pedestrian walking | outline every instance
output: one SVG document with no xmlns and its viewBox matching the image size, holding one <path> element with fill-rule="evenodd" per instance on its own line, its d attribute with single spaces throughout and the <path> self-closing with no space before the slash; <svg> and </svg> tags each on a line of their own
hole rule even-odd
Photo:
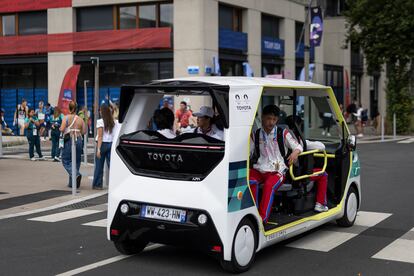
<svg viewBox="0 0 414 276">
<path fill-rule="evenodd" d="M 36 151 L 40 160 L 43 160 L 43 156 L 41 150 L 39 132 L 38 127 L 39 129 L 40 123 L 38 119 L 35 115 L 35 112 L 33 108 L 29 109 L 28 116 L 25 120 L 25 124 L 24 125 L 26 130 L 26 135 L 28 140 L 29 146 L 29 154 L 30 160 L 35 161 L 37 160 L 34 156 L 34 147 L 36 147 Z"/>
<path fill-rule="evenodd" d="M 52 160 L 56 162 L 60 162 L 60 154 L 59 141 L 61 134 L 60 128 L 62 124 L 63 120 L 63 113 L 62 115 L 59 107 L 55 107 L 54 109 L 54 113 L 52 114 L 50 118 L 51 130 L 51 138 L 52 142 L 51 155 Z"/>
<path fill-rule="evenodd" d="M 81 137 L 86 131 L 85 125 L 83 120 L 76 115 L 76 103 L 72 101 L 69 104 L 69 110 L 70 114 L 66 115 L 63 119 L 60 131 L 63 132 L 64 146 L 62 152 L 62 162 L 63 166 L 68 173 L 69 177 L 68 187 L 72 188 L 72 162 L 71 139 L 73 138 L 75 139 L 76 153 L 76 184 L 78 189 L 81 182 L 82 177 L 79 171 L 80 167 L 82 146 L 82 141 Z"/>
<path fill-rule="evenodd" d="M 356 119 L 355 122 L 355 126 L 357 133 L 357 137 L 363 137 L 363 116 L 364 110 L 361 104 L 359 104 L 357 109 L 356 113 L 353 113 Z"/>
<path fill-rule="evenodd" d="M 94 176 L 92 186 L 93 189 L 101 190 L 103 187 L 103 173 L 105 161 L 107 162 L 109 169 L 110 163 L 110 158 L 112 142 L 114 137 L 115 130 L 118 124 L 118 121 L 114 119 L 111 111 L 107 104 L 103 104 L 100 109 L 100 114 L 102 118 L 97 121 L 97 146 L 95 164 Z"/>
<path fill-rule="evenodd" d="M 17 104 L 16 110 L 14 114 L 13 126 L 15 126 L 18 130 L 19 135 L 22 136 L 24 135 L 25 127 L 25 120 L 28 116 L 28 110 L 27 101 L 24 99 L 22 99 L 22 103 L 18 105 Z"/>
<path fill-rule="evenodd" d="M 50 104 L 51 103 L 47 103 L 45 106 L 45 120 L 44 124 L 45 128 L 43 135 L 44 140 L 47 140 L 45 139 L 49 138 L 49 133 L 51 129 L 51 117 L 53 116 L 54 112 L 54 110 Z"/>
<path fill-rule="evenodd" d="M 38 107 L 35 112 L 36 116 L 38 119 L 40 124 L 39 127 L 39 134 L 42 141 L 45 141 L 44 135 L 45 129 L 46 110 L 45 111 L 44 102 L 39 100 Z"/>
</svg>

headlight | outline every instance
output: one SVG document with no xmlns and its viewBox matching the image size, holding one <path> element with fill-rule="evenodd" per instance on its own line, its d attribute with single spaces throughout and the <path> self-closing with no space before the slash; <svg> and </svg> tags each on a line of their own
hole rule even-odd
<svg viewBox="0 0 414 276">
<path fill-rule="evenodd" d="M 121 205 L 120 208 L 121 213 L 125 215 L 126 214 L 128 213 L 129 209 L 129 208 L 128 204 L 125 203 Z"/>
<path fill-rule="evenodd" d="M 207 216 L 204 214 L 200 214 L 198 217 L 198 223 L 201 225 L 205 225 L 207 222 Z"/>
</svg>

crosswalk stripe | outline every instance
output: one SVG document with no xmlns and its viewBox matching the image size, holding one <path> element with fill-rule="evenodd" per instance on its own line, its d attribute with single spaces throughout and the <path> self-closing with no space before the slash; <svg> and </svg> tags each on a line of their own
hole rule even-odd
<svg viewBox="0 0 414 276">
<path fill-rule="evenodd" d="M 104 219 L 100 220 L 94 221 L 87 223 L 81 225 L 87 226 L 102 227 L 106 227 L 107 225 L 107 219 Z"/>
<path fill-rule="evenodd" d="M 381 213 L 375 212 L 359 211 L 354 226 L 350 228 L 339 228 L 338 226 L 331 224 L 326 225 L 323 229 L 314 232 L 290 243 L 285 246 L 289 247 L 317 251 L 328 252 L 358 235 L 367 229 L 374 226 L 392 215 L 388 213 Z"/>
<path fill-rule="evenodd" d="M 401 237 L 397 239 L 387 246 L 374 255 L 371 258 L 395 261 L 410 263 L 414 263 L 414 228 L 413 228 Z"/>
<path fill-rule="evenodd" d="M 414 143 L 414 138 L 411 138 L 397 142 L 398 143 L 406 144 L 410 143 Z"/>
<path fill-rule="evenodd" d="M 57 222 L 71 219 L 89 215 L 99 213 L 104 211 L 102 210 L 95 210 L 79 209 L 75 209 L 77 210 L 72 210 L 53 214 L 37 217 L 29 219 L 27 219 L 31 221 L 52 222 Z"/>
</svg>

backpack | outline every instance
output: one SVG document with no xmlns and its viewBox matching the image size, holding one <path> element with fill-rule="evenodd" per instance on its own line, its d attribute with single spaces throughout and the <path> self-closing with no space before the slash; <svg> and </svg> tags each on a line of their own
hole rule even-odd
<svg viewBox="0 0 414 276">
<path fill-rule="evenodd" d="M 361 121 L 364 122 L 368 121 L 368 110 L 366 109 L 364 109 L 361 114 Z"/>
<path fill-rule="evenodd" d="M 254 140 L 254 146 L 255 146 L 252 158 L 250 158 L 250 167 L 254 167 L 252 166 L 257 163 L 257 162 L 260 157 L 260 148 L 259 144 L 260 138 L 260 134 L 261 128 L 260 128 L 256 130 Z M 284 128 L 280 127 L 277 127 L 277 133 L 276 137 L 279 149 L 281 154 L 285 161 L 286 164 L 287 162 L 287 158 L 288 156 L 284 146 L 283 135 Z"/>
</svg>

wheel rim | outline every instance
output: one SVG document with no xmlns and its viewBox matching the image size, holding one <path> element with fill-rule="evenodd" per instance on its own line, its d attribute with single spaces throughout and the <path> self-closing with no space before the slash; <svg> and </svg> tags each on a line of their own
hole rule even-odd
<svg viewBox="0 0 414 276">
<path fill-rule="evenodd" d="M 236 235 L 235 240 L 234 252 L 237 263 L 241 266 L 246 266 L 250 261 L 251 260 L 254 253 L 254 247 L 255 243 L 254 236 L 252 229 L 247 225 L 243 225 L 238 231 Z"/>
<path fill-rule="evenodd" d="M 357 198 L 355 193 L 351 193 L 348 198 L 347 207 L 347 215 L 349 222 L 353 222 L 355 220 L 357 212 Z"/>
</svg>

